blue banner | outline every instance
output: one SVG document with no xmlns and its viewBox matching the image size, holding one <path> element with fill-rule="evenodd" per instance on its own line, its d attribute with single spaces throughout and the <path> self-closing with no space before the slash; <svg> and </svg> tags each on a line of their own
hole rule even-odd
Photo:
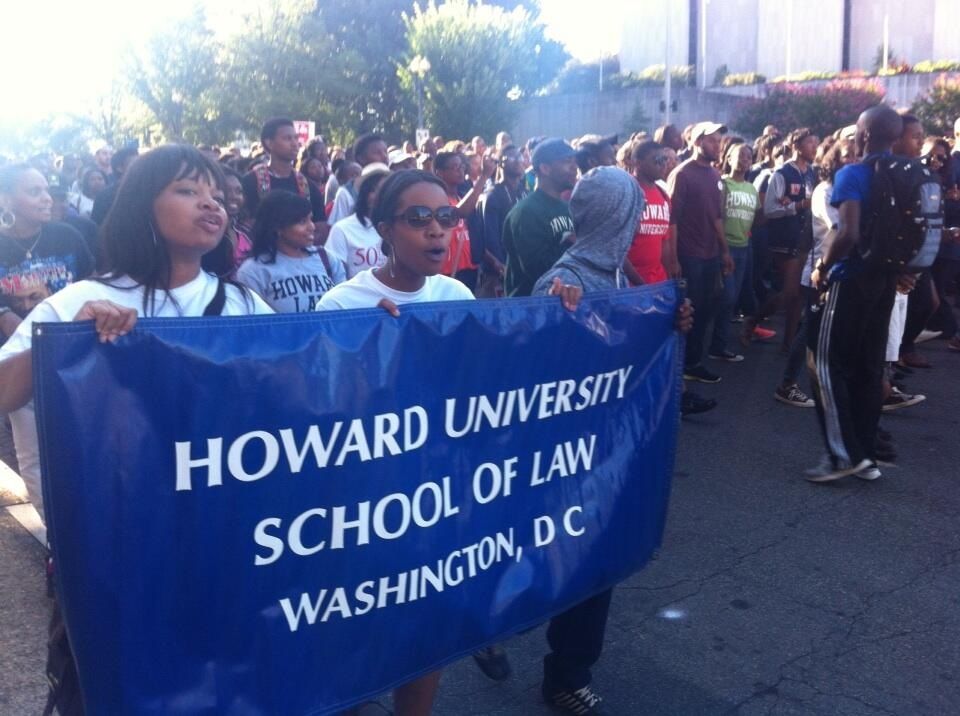
<svg viewBox="0 0 960 716">
<path fill-rule="evenodd" d="M 678 427 L 682 342 L 673 327 L 680 289 L 672 283 L 588 296 L 572 314 L 555 297 L 403 306 L 399 320 L 378 309 L 284 316 L 144 320 L 116 344 L 100 345 L 90 323 L 43 324 L 35 329 L 34 369 L 48 526 L 56 561 L 57 587 L 90 714 L 329 714 L 538 623 L 627 577 L 644 564 L 661 541 Z"/>
</svg>

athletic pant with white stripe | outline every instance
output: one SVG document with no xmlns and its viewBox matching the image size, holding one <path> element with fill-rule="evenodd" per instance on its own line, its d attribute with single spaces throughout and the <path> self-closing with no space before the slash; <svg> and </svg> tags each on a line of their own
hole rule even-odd
<svg viewBox="0 0 960 716">
<path fill-rule="evenodd" d="M 882 383 L 887 336 L 895 292 L 896 280 L 894 275 L 864 269 L 859 275 L 837 281 L 830 285 L 820 310 L 811 314 L 808 338 L 808 359 L 819 421 L 829 454 L 840 464 L 856 464 L 866 458 L 873 459 L 875 438 L 882 406 Z"/>
<path fill-rule="evenodd" d="M 613 589 L 608 589 L 586 600 L 551 619 L 547 632 L 547 640 L 551 650 L 544 660 L 544 686 L 550 693 L 564 690 L 576 691 L 590 684 L 592 680 L 591 669 L 601 656 Z"/>
</svg>

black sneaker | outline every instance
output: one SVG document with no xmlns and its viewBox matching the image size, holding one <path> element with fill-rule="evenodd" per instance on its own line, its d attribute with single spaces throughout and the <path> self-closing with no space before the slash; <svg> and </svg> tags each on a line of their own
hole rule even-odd
<svg viewBox="0 0 960 716">
<path fill-rule="evenodd" d="M 683 374 L 683 379 L 688 380 L 711 384 L 715 384 L 721 382 L 721 377 L 713 373 L 701 365 L 696 367 L 685 368 Z"/>
<path fill-rule="evenodd" d="M 921 394 L 912 395 L 904 393 L 897 388 L 893 387 L 890 395 L 883 401 L 882 408 L 882 412 L 888 412 L 916 405 L 926 400 L 926 396 Z"/>
<path fill-rule="evenodd" d="M 777 387 L 775 391 L 774 398 L 783 403 L 797 407 L 806 408 L 815 408 L 815 401 L 804 393 L 796 383 L 784 386 L 782 385 Z"/>
<path fill-rule="evenodd" d="M 606 716 L 607 712 L 602 709 L 602 698 L 588 685 L 575 691 L 564 690 L 548 692 L 545 683 L 543 689 L 543 696 L 545 701 L 556 710 L 577 716 Z"/>
<path fill-rule="evenodd" d="M 706 412 L 713 409 L 717 406 L 717 401 L 713 399 L 706 399 L 690 391 L 686 391 L 682 394 L 680 411 L 682 416 L 692 415 Z"/>
<path fill-rule="evenodd" d="M 512 673 L 512 668 L 505 652 L 499 645 L 491 645 L 476 652 L 472 655 L 480 670 L 489 678 L 494 681 L 502 681 L 507 679 Z"/>
</svg>

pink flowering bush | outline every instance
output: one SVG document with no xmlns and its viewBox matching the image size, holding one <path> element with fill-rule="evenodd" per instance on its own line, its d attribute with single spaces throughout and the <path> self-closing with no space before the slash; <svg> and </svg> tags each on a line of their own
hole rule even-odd
<svg viewBox="0 0 960 716">
<path fill-rule="evenodd" d="M 954 121 L 960 117 L 960 80 L 941 75 L 926 95 L 916 101 L 912 107 L 912 111 L 921 121 L 926 132 L 941 136 L 950 136 L 953 131 Z"/>
<path fill-rule="evenodd" d="M 883 100 L 885 91 L 881 84 L 873 80 L 849 79 L 839 79 L 819 87 L 802 86 L 786 83 L 771 87 L 769 93 L 763 98 L 746 100 L 738 107 L 733 124 L 739 131 L 749 135 L 759 135 L 765 125 L 774 124 L 784 132 L 799 127 L 810 127 L 816 134 L 823 137 L 844 126 L 854 123 L 861 112 Z"/>
</svg>

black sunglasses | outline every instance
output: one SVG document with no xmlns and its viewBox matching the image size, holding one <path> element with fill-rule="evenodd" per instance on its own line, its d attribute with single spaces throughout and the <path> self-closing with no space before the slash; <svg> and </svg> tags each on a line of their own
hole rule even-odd
<svg viewBox="0 0 960 716">
<path fill-rule="evenodd" d="M 435 219 L 440 227 L 447 229 L 457 226 L 460 220 L 459 214 L 456 208 L 452 206 L 447 206 L 432 210 L 428 207 L 415 205 L 407 208 L 400 214 L 393 216 L 394 220 L 402 220 L 410 226 L 419 229 L 426 228 Z"/>
</svg>

